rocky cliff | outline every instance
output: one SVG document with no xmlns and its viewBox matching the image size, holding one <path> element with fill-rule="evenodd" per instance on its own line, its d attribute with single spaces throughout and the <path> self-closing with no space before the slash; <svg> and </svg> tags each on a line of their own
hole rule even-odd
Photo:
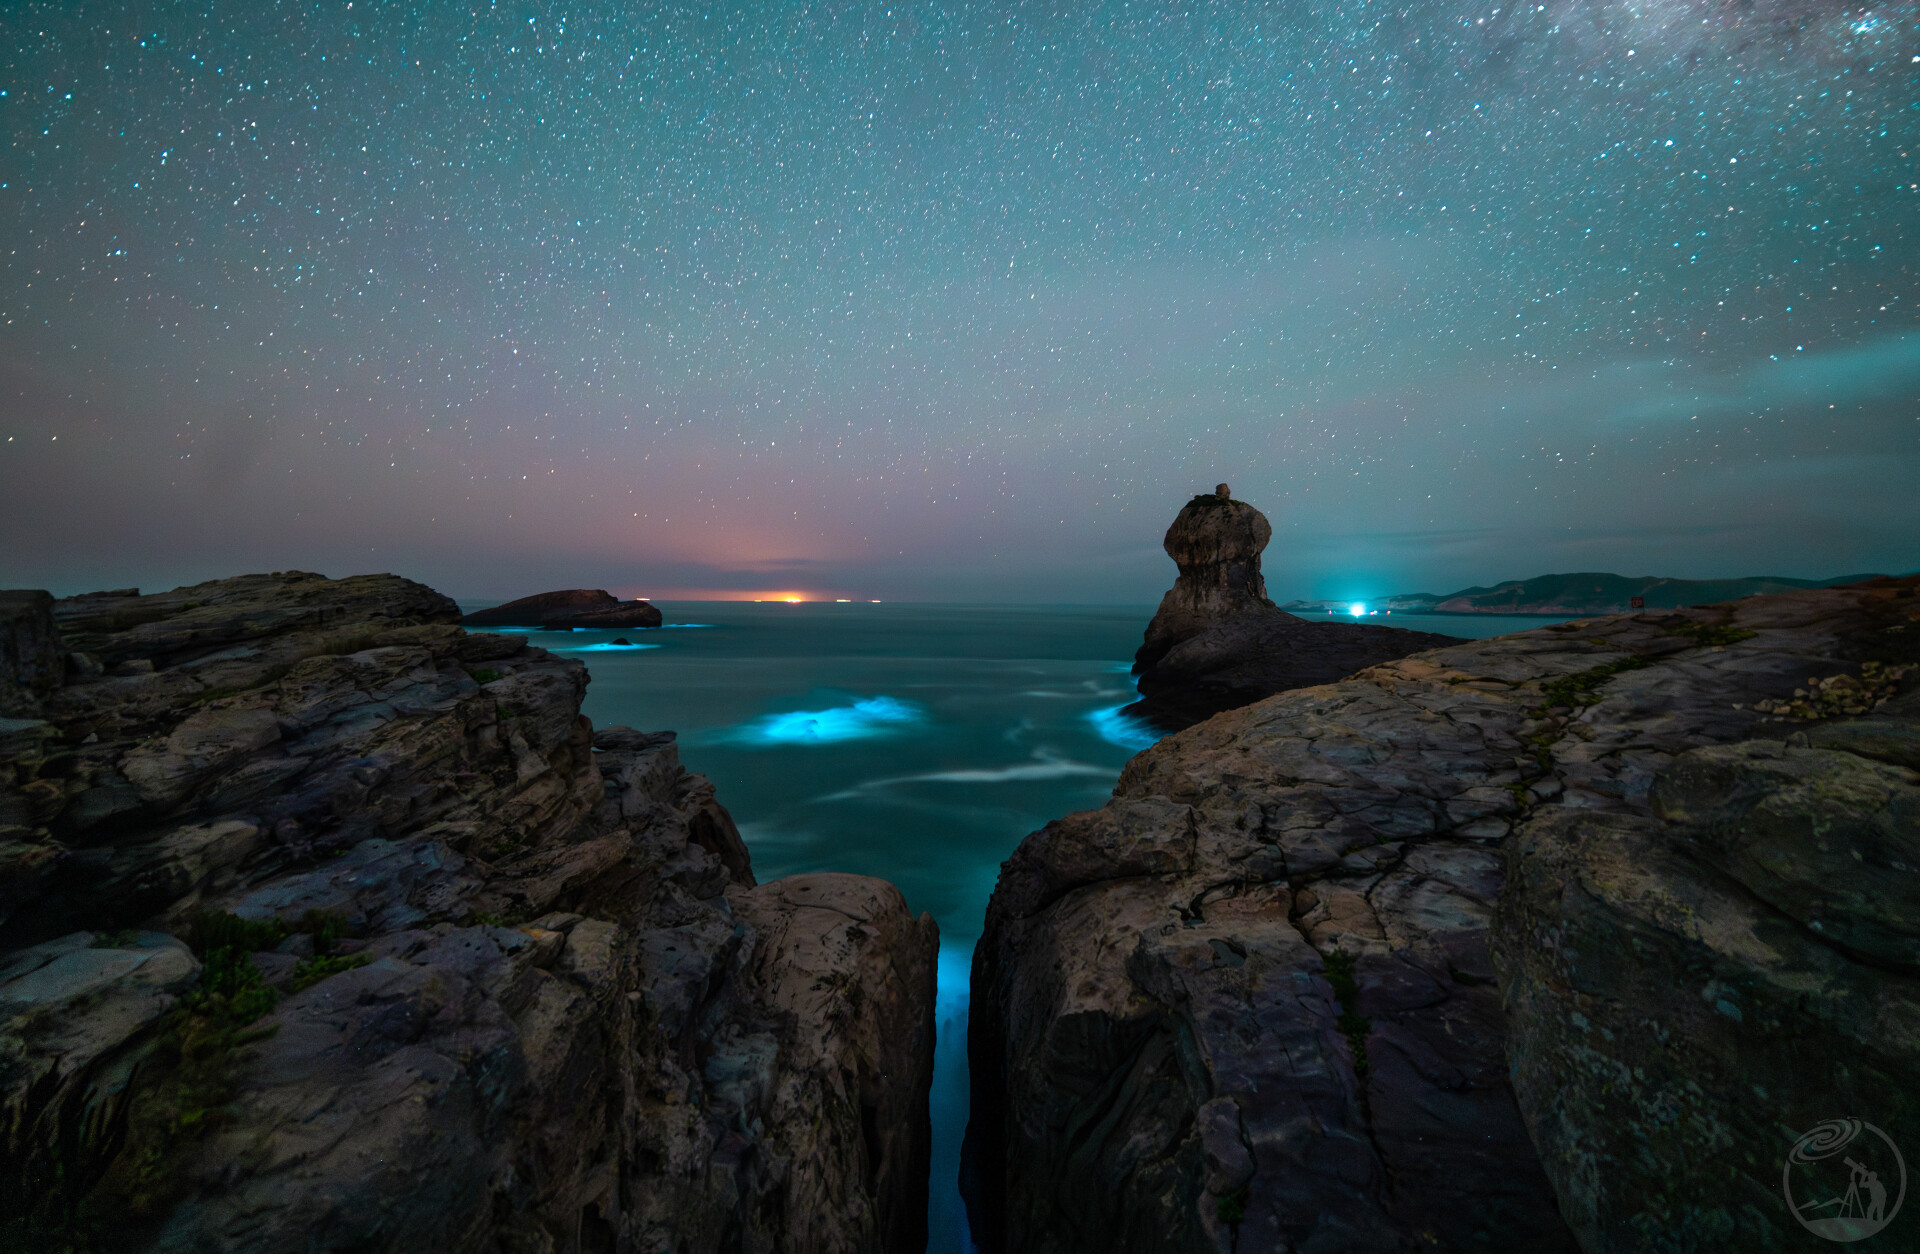
<svg viewBox="0 0 1920 1254">
<path fill-rule="evenodd" d="M 887 883 L 853 876 L 807 875 L 755 887 L 746 851 L 710 784 L 680 767 L 672 735 L 592 728 L 579 712 L 587 671 L 513 636 L 467 635 L 446 597 L 391 575 L 339 580 L 295 572 L 222 580 L 161 596 L 1 597 L 0 913 L 0 1246 L 70 1250 L 917 1251 L 923 1243 L 936 932 Z"/>
<path fill-rule="evenodd" d="M 1766 597 L 1706 609 L 1590 620 L 1433 650 L 1212 717 L 1135 757 L 1106 807 L 1061 819 L 1029 837 L 1003 867 L 975 958 L 970 1046 L 983 1234 L 994 1251 L 1742 1250 L 1781 1247 L 1799 1232 L 1779 1186 L 1796 1135 L 1836 1114 L 1868 1119 L 1906 1147 L 1920 1146 L 1915 1109 L 1914 812 L 1920 605 L 1911 580 Z"/>
<path fill-rule="evenodd" d="M 1271 537 L 1271 525 L 1261 511 L 1226 494 L 1224 483 L 1217 493 L 1196 495 L 1178 514 L 1162 540 L 1179 573 L 1148 626 L 1133 667 L 1142 699 L 1125 711 L 1162 731 L 1179 730 L 1218 713 L 1289 689 L 1330 682 L 1377 663 L 1454 642 L 1453 637 L 1380 626 L 1305 620 L 1277 609 L 1267 597 L 1260 558 Z"/>
</svg>

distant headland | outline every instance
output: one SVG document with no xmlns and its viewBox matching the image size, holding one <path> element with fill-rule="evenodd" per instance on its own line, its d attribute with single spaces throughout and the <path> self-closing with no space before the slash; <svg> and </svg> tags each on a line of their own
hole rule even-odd
<svg viewBox="0 0 1920 1254">
<path fill-rule="evenodd" d="M 1564 617 L 1626 612 L 1631 609 L 1679 609 L 1801 589 L 1840 587 L 1885 576 L 1870 572 L 1817 580 L 1796 579 L 1782 576 L 1755 576 L 1716 580 L 1691 580 L 1650 576 L 1630 577 L 1601 572 L 1541 575 L 1527 580 L 1509 580 L 1490 587 L 1470 587 L 1450 594 L 1410 593 L 1365 602 L 1367 609 L 1399 613 L 1533 615 Z M 1279 607 L 1296 614 L 1348 612 L 1354 602 L 1347 600 L 1294 600 Z"/>
</svg>

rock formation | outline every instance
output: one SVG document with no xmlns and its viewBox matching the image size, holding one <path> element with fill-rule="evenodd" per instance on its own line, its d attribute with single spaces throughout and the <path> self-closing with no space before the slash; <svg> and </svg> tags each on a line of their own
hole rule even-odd
<svg viewBox="0 0 1920 1254">
<path fill-rule="evenodd" d="M 603 590 L 575 589 L 536 594 L 468 615 L 459 620 L 464 626 L 535 628 L 545 630 L 566 630 L 576 628 L 621 629 L 659 627 L 663 620 L 662 612 L 645 600 L 622 601 Z"/>
<path fill-rule="evenodd" d="M 1216 489 L 1215 493 L 1196 495 L 1183 507 L 1163 537 L 1163 547 L 1178 567 L 1178 575 L 1150 623 L 1135 661 L 1142 667 L 1152 666 L 1170 649 L 1224 618 L 1272 610 L 1260 568 L 1260 555 L 1271 539 L 1271 524 L 1259 510 Z"/>
<path fill-rule="evenodd" d="M 1756 633 L 1663 682 L 1635 675 L 1636 697 L 1592 707 L 1553 750 L 1572 788 L 1593 772 L 1589 748 L 1637 728 L 1619 797 L 1603 807 L 1544 807 L 1516 829 L 1506 852 L 1508 886 L 1495 920 L 1494 953 L 1505 983 L 1515 1090 L 1571 1227 L 1593 1254 L 1687 1250 L 1786 1251 L 1816 1246 L 1783 1202 L 1783 1169 L 1795 1136 L 1836 1117 L 1867 1120 L 1910 1156 L 1920 1136 L 1920 822 L 1920 610 L 1910 580 L 1891 593 L 1800 593 L 1740 603 L 1727 620 L 1728 633 Z M 1810 1219 L 1835 1219 L 1818 1196 L 1799 1195 Z"/>
<path fill-rule="evenodd" d="M 1167 530 L 1162 544 L 1180 572 L 1149 625 L 1133 666 L 1142 700 L 1125 711 L 1163 731 L 1176 730 L 1280 691 L 1332 681 L 1370 665 L 1454 642 L 1453 637 L 1380 626 L 1308 621 L 1276 609 L 1267 597 L 1259 559 L 1271 537 L 1271 524 L 1256 507 L 1231 499 L 1224 483 L 1213 493 L 1192 497 Z"/>
<path fill-rule="evenodd" d="M 1730 606 L 1582 621 L 1434 650 L 1218 715 L 1133 758 L 1106 807 L 1056 821 L 1028 838 L 1003 867 L 975 958 L 970 1036 L 980 1232 L 994 1252 L 1161 1251 L 1604 1251 L 1805 1248 L 1780 1191 L 1782 1165 L 1797 1133 L 1839 1114 L 1870 1120 L 1903 1146 L 1920 1146 L 1916 992 L 1914 693 L 1920 682 L 1919 580 L 1757 598 Z"/>
<path fill-rule="evenodd" d="M 918 1250 L 923 1246 L 936 930 L 883 881 L 817 874 L 755 887 L 746 849 L 708 782 L 681 769 L 672 735 L 592 728 L 579 712 L 587 671 L 512 636 L 466 634 L 446 597 L 391 575 L 339 580 L 295 572 L 219 581 L 164 594 L 2 599 L 8 711 L 0 737 L 0 1247 L 114 1251 L 345 1249 L 380 1251 Z"/>
</svg>

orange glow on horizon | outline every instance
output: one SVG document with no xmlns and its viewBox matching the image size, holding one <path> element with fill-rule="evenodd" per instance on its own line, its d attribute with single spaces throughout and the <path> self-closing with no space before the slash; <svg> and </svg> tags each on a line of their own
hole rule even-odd
<svg viewBox="0 0 1920 1254">
<path fill-rule="evenodd" d="M 734 588 L 664 587 L 644 593 L 622 590 L 617 594 L 623 599 L 634 599 L 652 602 L 684 602 L 707 601 L 785 603 L 880 603 L 880 599 L 866 596 L 849 596 L 840 590 L 803 590 L 799 589 L 745 590 Z"/>
<path fill-rule="evenodd" d="M 833 601 L 831 594 L 821 594 L 809 591 L 789 590 L 750 591 L 728 590 L 707 590 L 696 596 L 690 596 L 684 599 L 693 599 L 797 604 L 824 600 Z"/>
</svg>

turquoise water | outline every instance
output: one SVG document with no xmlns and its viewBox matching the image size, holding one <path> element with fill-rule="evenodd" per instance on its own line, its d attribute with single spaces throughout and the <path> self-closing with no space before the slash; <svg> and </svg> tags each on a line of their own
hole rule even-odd
<svg viewBox="0 0 1920 1254">
<path fill-rule="evenodd" d="M 1059 815 L 1103 804 L 1124 762 L 1152 738 L 1116 712 L 1135 696 L 1128 669 L 1153 606 L 948 606 L 928 604 L 659 602 L 668 625 L 658 630 L 528 632 L 540 646 L 581 657 L 592 673 L 584 710 L 595 724 L 676 730 L 686 767 L 711 777 L 744 835 L 760 880 L 816 869 L 877 875 L 900 886 L 914 912 L 931 911 L 941 928 L 929 1254 L 964 1254 L 971 1249 L 958 1190 L 959 1148 L 967 1117 L 965 1030 L 970 959 L 998 867 L 1023 837 Z M 1391 625 L 1476 636 L 1537 627 L 1550 620 L 1395 616 Z"/>
</svg>

